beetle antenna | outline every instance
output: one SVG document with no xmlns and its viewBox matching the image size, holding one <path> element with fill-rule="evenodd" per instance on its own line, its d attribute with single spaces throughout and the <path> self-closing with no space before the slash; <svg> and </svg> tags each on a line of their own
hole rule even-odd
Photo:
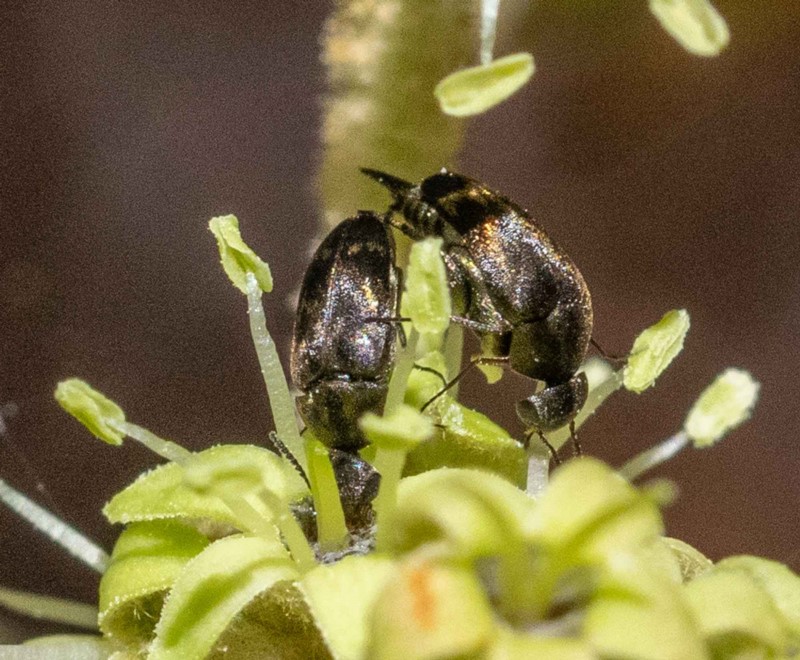
<svg viewBox="0 0 800 660">
<path fill-rule="evenodd" d="M 311 487 L 309 479 L 303 468 L 292 453 L 288 449 L 284 443 L 280 439 L 275 431 L 270 431 L 269 438 L 275 449 L 277 454 L 287 459 L 303 479 L 309 488 L 310 490 Z"/>
<path fill-rule="evenodd" d="M 415 185 L 400 178 L 381 171 L 369 168 L 360 168 L 361 172 L 374 180 L 389 190 L 396 200 L 401 201 Z"/>
</svg>

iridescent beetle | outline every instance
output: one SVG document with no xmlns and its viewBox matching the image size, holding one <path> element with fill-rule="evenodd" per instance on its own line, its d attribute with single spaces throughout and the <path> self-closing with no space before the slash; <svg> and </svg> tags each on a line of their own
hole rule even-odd
<svg viewBox="0 0 800 660">
<path fill-rule="evenodd" d="M 386 398 L 389 378 L 393 367 L 397 334 L 396 320 L 399 298 L 399 272 L 394 263 L 395 249 L 393 238 L 383 219 L 375 214 L 363 211 L 337 225 L 320 244 L 306 272 L 300 294 L 291 350 L 291 374 L 294 385 L 303 393 L 297 399 L 298 410 L 308 429 L 329 448 L 348 522 L 363 520 L 370 510 L 369 502 L 376 496 L 380 478 L 376 471 L 357 454 L 368 443 L 356 422 L 367 411 L 381 412 Z"/>
<path fill-rule="evenodd" d="M 591 337 L 593 316 L 589 291 L 578 269 L 567 255 L 522 208 L 473 179 L 444 170 L 425 179 L 418 186 L 377 170 L 363 169 L 366 174 L 387 188 L 395 199 L 391 209 L 404 216 L 398 228 L 414 240 L 434 235 L 444 239 L 442 251 L 454 305 L 454 320 L 474 330 L 481 337 L 483 353 L 491 357 L 485 361 L 505 363 L 515 371 L 545 383 L 544 390 L 516 403 L 517 414 L 525 425 L 541 434 L 571 423 L 587 399 L 588 385 L 584 373 L 576 373 L 585 357 Z"/>
</svg>

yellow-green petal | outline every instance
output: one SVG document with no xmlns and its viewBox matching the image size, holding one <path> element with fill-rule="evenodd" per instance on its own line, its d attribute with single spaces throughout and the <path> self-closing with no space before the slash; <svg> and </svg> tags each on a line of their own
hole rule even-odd
<svg viewBox="0 0 800 660">
<path fill-rule="evenodd" d="M 520 443 L 509 435 L 506 431 L 480 412 L 467 408 L 453 399 L 448 392 L 432 405 L 443 428 L 436 428 L 432 437 L 419 445 L 409 453 L 404 470 L 404 475 L 412 475 L 440 467 L 479 468 L 499 474 L 520 487 L 524 486 L 527 470 L 527 455 Z M 410 374 L 405 395 L 405 403 L 419 409 L 443 387 L 442 380 L 432 372 L 415 369 Z M 416 364 L 433 369 L 442 374 L 447 373 L 443 357 L 440 353 L 434 352 L 417 359 Z"/>
<path fill-rule="evenodd" d="M 600 658 L 635 658 L 639 660 L 710 660 L 699 629 L 683 596 L 684 587 L 637 555 L 621 552 L 596 578 L 595 592 L 588 607 L 583 624 L 583 637 L 590 643 Z"/>
<path fill-rule="evenodd" d="M 654 541 L 662 533 L 663 525 L 658 507 L 646 496 L 633 487 L 623 478 L 597 459 L 581 458 L 569 462 L 556 470 L 544 495 L 538 500 L 531 519 L 529 533 L 531 538 L 559 552 L 594 560 L 608 558 L 619 552 L 635 551 Z"/>
<path fill-rule="evenodd" d="M 629 356 L 623 375 L 623 383 L 626 389 L 640 393 L 653 385 L 660 374 L 664 371 L 683 348 L 684 339 L 689 329 L 690 319 L 686 310 L 670 310 L 657 323 L 643 331 L 636 339 Z"/>
<path fill-rule="evenodd" d="M 296 579 L 297 573 L 283 545 L 278 540 L 268 541 L 260 537 L 233 536 L 216 541 L 189 562 L 175 583 L 166 602 L 156 629 L 156 638 L 149 656 L 151 660 L 180 660 L 206 657 L 236 616 L 254 599 L 279 583 Z"/>
<path fill-rule="evenodd" d="M 784 657 L 789 639 L 788 629 L 779 611 L 765 589 L 750 575 L 743 571 L 731 571 L 713 569 L 684 586 L 686 595 L 695 618 L 710 647 L 714 658 L 741 657 Z"/>
<path fill-rule="evenodd" d="M 392 550 L 399 552 L 407 552 L 425 543 L 437 542 L 454 555 L 461 557 L 476 557 L 503 553 L 509 546 L 509 542 L 518 540 L 534 503 L 525 493 L 497 475 L 476 470 L 443 468 L 403 479 L 398 489 L 397 506 L 390 536 Z"/>
<path fill-rule="evenodd" d="M 213 493 L 201 493 L 190 487 L 185 480 L 185 470 L 181 465 L 170 463 L 158 467 L 140 476 L 136 481 L 120 492 L 104 507 L 103 512 L 111 523 L 128 523 L 136 521 L 177 518 L 206 520 L 233 525 L 241 529 L 242 521 Z M 291 502 L 301 498 L 308 492 L 305 483 L 293 469 L 287 469 L 286 462 L 267 449 L 249 445 L 220 445 L 196 454 L 192 458 L 195 468 L 201 467 L 203 462 L 216 463 L 227 463 L 229 459 L 246 461 L 257 467 L 267 483 L 281 484 L 278 494 L 283 501 Z M 272 516 L 268 509 L 261 507 L 260 511 L 266 516 Z"/>
<path fill-rule="evenodd" d="M 716 565 L 715 570 L 722 571 L 739 571 L 748 575 L 768 594 L 773 603 L 782 614 L 796 639 L 800 645 L 800 576 L 781 563 L 755 556 L 737 556 L 724 559 Z"/>
<path fill-rule="evenodd" d="M 369 657 L 384 660 L 433 660 L 441 658 L 471 657 L 490 645 L 495 633 L 492 611 L 482 587 L 475 574 L 465 567 L 438 564 L 425 559 L 411 558 L 392 574 L 373 610 Z"/>
<path fill-rule="evenodd" d="M 243 240 L 240 235 L 238 219 L 233 215 L 213 217 L 209 223 L 209 228 L 217 240 L 222 266 L 232 283 L 243 293 L 247 294 L 246 281 L 247 272 L 253 273 L 261 290 L 265 292 L 271 292 L 273 285 L 271 272 L 267 263 L 262 260 Z"/>
<path fill-rule="evenodd" d="M 747 371 L 730 368 L 721 374 L 703 392 L 690 410 L 683 428 L 697 447 L 706 447 L 712 445 L 733 429 L 749 419 L 758 397 L 760 385 Z"/>
<path fill-rule="evenodd" d="M 133 647 L 144 646 L 152 640 L 165 595 L 187 563 L 208 545 L 209 540 L 194 528 L 176 521 L 151 521 L 132 524 L 123 531 L 115 545 L 110 564 L 100 583 L 99 598 L 99 625 L 104 634 L 117 641 Z"/>
<path fill-rule="evenodd" d="M 533 56 L 528 53 L 517 53 L 493 61 L 489 64 L 476 66 L 458 71 L 444 78 L 436 87 L 434 92 L 444 113 L 453 116 L 468 116 L 482 113 L 510 97 L 526 84 L 533 74 L 535 69 Z"/>
<path fill-rule="evenodd" d="M 72 378 L 59 383 L 55 392 L 55 398 L 62 408 L 85 426 L 96 437 L 112 445 L 121 445 L 125 436 L 114 426 L 114 422 L 122 423 L 126 421 L 123 410 L 115 403 L 93 388 L 83 380 Z"/>
<path fill-rule="evenodd" d="M 699 551 L 690 545 L 678 539 L 667 537 L 662 538 L 663 544 L 670 550 L 679 566 L 682 580 L 688 582 L 705 573 L 713 567 L 713 562 Z"/>
<path fill-rule="evenodd" d="M 211 652 L 207 660 L 249 660 L 253 659 L 290 660 L 334 660 L 331 655 L 295 582 L 283 581 L 254 598 L 237 614 L 232 623 L 217 639 Z"/>
<path fill-rule="evenodd" d="M 687 51 L 696 55 L 708 57 L 718 55 L 728 44 L 730 37 L 729 29 L 724 19 L 708 0 L 650 0 L 650 9 L 665 30 Z"/>
<path fill-rule="evenodd" d="M 372 555 L 346 557 L 336 564 L 318 566 L 303 577 L 298 586 L 328 647 L 338 660 L 359 660 L 367 657 L 368 628 L 375 602 L 394 568 L 393 559 Z"/>
<path fill-rule="evenodd" d="M 212 494 L 224 500 L 230 497 L 243 496 L 248 493 L 256 492 L 265 486 L 281 494 L 286 492 L 286 477 L 291 477 L 294 468 L 276 455 L 263 454 L 253 452 L 245 445 L 226 445 L 227 449 L 216 451 L 211 461 L 204 452 L 191 456 L 184 464 L 184 479 L 189 487 L 202 494 Z M 254 454 L 258 454 L 258 458 L 254 461 Z"/>
<path fill-rule="evenodd" d="M 451 401 L 440 418 L 444 429 L 437 428 L 432 438 L 416 447 L 407 457 L 403 475 L 409 476 L 441 467 L 473 468 L 495 473 L 520 487 L 524 487 L 527 471 L 527 455 L 520 442 L 511 437 L 507 432 L 481 413 Z"/>
<path fill-rule="evenodd" d="M 568 638 L 519 633 L 512 630 L 501 629 L 487 656 L 487 660 L 517 660 L 525 658 L 533 659 L 538 658 L 550 660 L 597 660 L 597 655 L 586 641 Z"/>
</svg>

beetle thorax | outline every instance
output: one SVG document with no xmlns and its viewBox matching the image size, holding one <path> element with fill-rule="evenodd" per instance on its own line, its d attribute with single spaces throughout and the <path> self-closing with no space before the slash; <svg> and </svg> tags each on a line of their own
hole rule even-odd
<svg viewBox="0 0 800 660">
<path fill-rule="evenodd" d="M 416 241 L 432 236 L 444 238 L 445 245 L 461 243 L 462 237 L 442 215 L 435 206 L 423 200 L 417 194 L 408 196 L 403 202 L 402 206 L 397 209 L 405 217 L 406 221 L 402 231 Z"/>
</svg>

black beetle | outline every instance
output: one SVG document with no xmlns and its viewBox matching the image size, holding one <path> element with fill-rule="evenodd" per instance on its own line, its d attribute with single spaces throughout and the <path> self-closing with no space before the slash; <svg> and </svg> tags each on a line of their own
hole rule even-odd
<svg viewBox="0 0 800 660">
<path fill-rule="evenodd" d="M 481 339 L 484 354 L 526 376 L 545 382 L 544 390 L 517 403 L 517 415 L 527 427 L 540 433 L 557 429 L 571 422 L 586 400 L 588 388 L 585 374 L 575 374 L 585 357 L 591 339 L 593 315 L 589 291 L 578 269 L 567 255 L 522 208 L 473 179 L 443 169 L 416 185 L 377 170 L 361 170 L 387 188 L 396 200 L 389 210 L 401 213 L 404 219 L 397 227 L 415 241 L 430 235 L 444 238 L 442 252 L 448 274 L 456 321 L 474 329 Z"/>
<path fill-rule="evenodd" d="M 298 410 L 308 429 L 329 449 L 348 523 L 358 518 L 377 493 L 380 476 L 357 452 L 368 443 L 356 422 L 367 411 L 381 412 L 385 401 L 395 353 L 400 277 L 395 264 L 394 240 L 383 219 L 373 213 L 363 211 L 337 225 L 320 244 L 306 272 L 300 294 L 291 350 L 291 374 L 294 385 L 302 392 L 297 399 Z"/>
</svg>

